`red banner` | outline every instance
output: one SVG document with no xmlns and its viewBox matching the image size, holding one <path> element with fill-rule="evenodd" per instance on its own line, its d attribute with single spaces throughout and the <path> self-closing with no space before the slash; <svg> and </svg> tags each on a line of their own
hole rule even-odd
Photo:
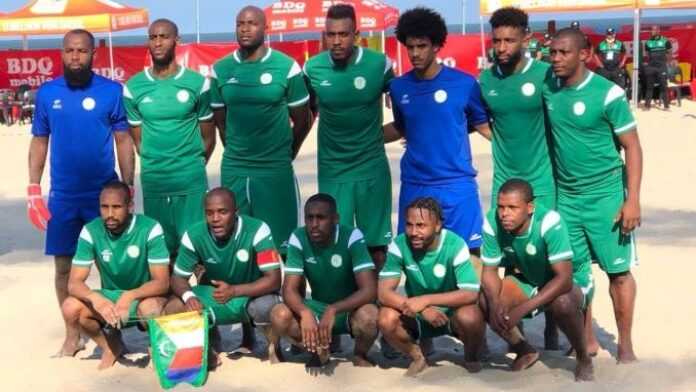
<svg viewBox="0 0 696 392">
<path fill-rule="evenodd" d="M 15 89 L 21 85 L 26 84 L 34 88 L 61 75 L 63 70 L 59 50 L 10 51 L 0 51 L 0 88 L 11 88 Z M 477 75 L 482 61 L 480 39 L 477 34 L 463 36 L 459 35 L 450 35 L 445 46 L 438 54 L 438 60 L 447 65 Z M 178 46 L 177 57 L 180 63 L 205 75 L 209 74 L 211 65 L 219 59 L 229 54 L 237 48 L 236 44 L 191 44 Z M 123 83 L 150 63 L 146 47 L 118 47 L 113 49 L 114 65 L 113 78 Z M 693 29 L 671 29 L 662 33 L 672 42 L 674 52 L 679 61 L 696 65 L 696 36 Z M 319 41 L 296 41 L 292 42 L 275 42 L 271 44 L 273 48 L 287 54 L 303 65 L 307 58 L 317 53 L 320 49 Z M 411 69 L 406 49 L 398 44 L 394 37 L 389 37 L 386 41 L 386 54 L 395 61 L 395 71 L 398 75 Z M 111 71 L 108 48 L 99 47 L 94 63 L 94 71 L 103 76 L 111 77 Z M 619 38 L 627 44 L 630 55 L 631 33 L 620 33 Z M 590 35 L 591 40 L 596 43 L 602 39 L 602 35 Z M 643 33 L 640 40 L 648 39 L 649 33 Z"/>
</svg>

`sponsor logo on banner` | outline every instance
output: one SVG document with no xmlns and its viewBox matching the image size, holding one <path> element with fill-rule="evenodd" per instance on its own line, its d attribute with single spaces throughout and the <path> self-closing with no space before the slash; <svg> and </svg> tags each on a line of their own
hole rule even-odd
<svg viewBox="0 0 696 392">
<path fill-rule="evenodd" d="M 306 28 L 309 26 L 309 22 L 308 18 L 294 18 L 292 22 L 293 27 L 296 28 Z"/>
<path fill-rule="evenodd" d="M 282 14 L 292 14 L 303 13 L 306 7 L 306 3 L 302 1 L 278 1 L 272 5 L 271 11 L 273 15 Z"/>
<path fill-rule="evenodd" d="M 315 17 L 315 26 L 318 28 L 324 28 L 325 26 L 325 17 Z"/>
<path fill-rule="evenodd" d="M 271 30 L 282 30 L 287 28 L 287 21 L 285 20 L 273 20 L 271 23 Z"/>
<path fill-rule="evenodd" d="M 376 28 L 377 26 L 377 22 L 376 18 L 372 17 L 360 17 L 360 21 L 359 24 L 361 28 Z"/>
<path fill-rule="evenodd" d="M 9 82 L 9 86 L 1 86 L 15 88 L 26 83 L 32 87 L 37 87 L 46 82 L 53 80 L 54 76 L 54 62 L 52 58 L 47 56 L 42 57 L 24 57 L 20 58 L 14 57 L 9 57 L 5 59 L 6 71 Z"/>
</svg>

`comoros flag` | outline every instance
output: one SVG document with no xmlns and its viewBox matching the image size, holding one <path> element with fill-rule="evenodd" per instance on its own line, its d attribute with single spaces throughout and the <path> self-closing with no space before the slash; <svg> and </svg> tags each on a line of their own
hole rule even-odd
<svg viewBox="0 0 696 392">
<path fill-rule="evenodd" d="M 148 320 L 149 333 L 152 352 L 152 360 L 161 385 L 165 389 L 171 388 L 177 384 L 184 382 L 196 386 L 202 386 L 207 379 L 208 320 L 205 310 L 203 313 L 195 312 L 188 312 L 165 316 Z"/>
</svg>

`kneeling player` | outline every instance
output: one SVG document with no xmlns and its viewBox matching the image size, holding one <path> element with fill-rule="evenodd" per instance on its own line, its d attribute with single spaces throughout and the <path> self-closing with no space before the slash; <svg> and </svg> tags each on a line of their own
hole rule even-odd
<svg viewBox="0 0 696 392">
<path fill-rule="evenodd" d="M 111 367 L 123 351 L 119 332 L 105 334 L 102 329 L 107 325 L 119 329 L 135 325 L 137 321 L 160 315 L 169 286 L 169 258 L 161 226 L 149 217 L 128 213 L 131 200 L 129 188 L 125 183 L 114 181 L 105 186 L 100 195 L 100 217 L 85 225 L 80 234 L 76 253 L 73 259 L 68 285 L 69 295 L 62 307 L 63 316 L 67 325 L 80 328 L 84 333 L 91 337 L 103 352 L 99 369 Z M 101 289 L 93 290 L 85 283 L 95 262 L 100 275 Z"/>
<path fill-rule="evenodd" d="M 311 197 L 305 205 L 305 227 L 299 228 L 290 236 L 285 272 L 286 276 L 283 288 L 284 304 L 277 305 L 272 312 L 273 344 L 269 344 L 269 357 L 274 364 L 280 360 L 274 346 L 281 337 L 288 337 L 316 355 L 314 359 L 323 365 L 328 361 L 330 344 L 334 335 L 351 334 L 355 339 L 354 366 L 374 366 L 366 356 L 378 334 L 377 325 L 378 310 L 375 304 L 377 287 L 374 264 L 360 230 L 339 224 L 336 202 L 330 195 L 320 193 Z M 312 299 L 304 299 L 301 290 L 305 278 L 311 288 Z"/>
<path fill-rule="evenodd" d="M 567 230 L 558 212 L 534 205 L 532 188 L 525 180 L 511 179 L 501 186 L 497 200 L 497 210 L 490 210 L 484 222 L 484 245 L 482 255 L 483 266 L 482 281 L 485 297 L 481 303 L 491 328 L 509 343 L 516 356 L 511 370 L 522 370 L 534 364 L 539 356 L 538 352 L 527 343 L 516 326 L 527 315 L 532 315 L 541 310 L 551 313 L 577 353 L 576 381 L 593 380 L 593 369 L 583 332 L 583 311 L 591 300 L 593 284 L 589 265 L 573 265 L 571 261 L 573 256 Z M 515 267 L 515 272 L 501 280 L 498 274 L 498 267 L 503 260 Z"/>
<path fill-rule="evenodd" d="M 267 224 L 257 219 L 237 214 L 234 194 L 226 188 L 217 188 L 210 191 L 205 197 L 205 212 L 206 220 L 190 226 L 182 237 L 181 244 L 171 280 L 172 291 L 176 295 L 167 305 L 167 313 L 207 310 L 212 326 L 251 322 L 260 327 L 267 336 L 270 329 L 270 313 L 273 307 L 280 302 L 277 293 L 281 286 L 281 258 L 275 247 L 270 229 Z M 202 281 L 194 287 L 189 286 L 189 280 L 197 264 L 201 264 L 206 271 Z M 219 364 L 215 348 L 218 344 L 217 335 L 212 334 L 209 367 L 215 367 Z"/>
<path fill-rule="evenodd" d="M 442 228 L 443 217 L 440 207 L 433 198 L 419 198 L 407 207 L 405 233 L 398 236 L 389 247 L 387 261 L 379 276 L 378 298 L 382 306 L 379 315 L 379 328 L 390 345 L 413 360 L 405 375 L 414 376 L 426 369 L 427 364 L 420 346 L 416 343 L 419 339 L 430 338 L 446 334 L 453 334 L 465 344 L 465 368 L 471 372 L 476 372 L 482 369 L 477 357 L 485 331 L 485 323 L 483 315 L 477 304 L 480 282 L 470 258 L 468 247 L 464 240 L 452 232 Z M 406 297 L 396 292 L 402 272 L 406 275 L 405 289 Z"/>
</svg>

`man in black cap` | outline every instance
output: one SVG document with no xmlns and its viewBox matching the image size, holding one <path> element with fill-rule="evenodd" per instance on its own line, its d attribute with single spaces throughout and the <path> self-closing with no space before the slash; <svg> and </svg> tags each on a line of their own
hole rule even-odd
<svg viewBox="0 0 696 392">
<path fill-rule="evenodd" d="M 616 31 L 612 28 L 608 28 L 606 32 L 606 36 L 604 40 L 599 43 L 595 52 L 595 60 L 598 65 L 596 73 L 615 83 L 621 88 L 625 88 L 626 81 L 624 68 L 626 60 L 626 47 L 620 40 L 616 39 Z"/>
</svg>

